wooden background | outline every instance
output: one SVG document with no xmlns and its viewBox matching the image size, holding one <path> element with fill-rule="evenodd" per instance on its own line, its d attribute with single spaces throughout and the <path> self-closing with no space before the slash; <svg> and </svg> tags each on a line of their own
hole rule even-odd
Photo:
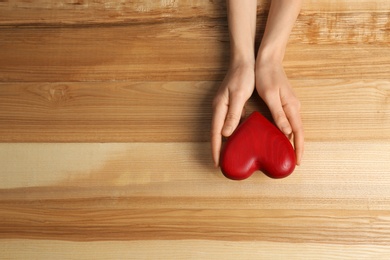
<svg viewBox="0 0 390 260">
<path fill-rule="evenodd" d="M 49 1 L 2 0 L 0 7 L 0 259 L 99 259 L 315 259 L 319 258 L 390 259 L 390 0 L 306 0 L 291 36 L 284 62 L 287 74 L 301 102 L 307 149 L 302 163 L 287 179 L 271 180 L 259 172 L 249 179 L 238 182 L 228 180 L 212 165 L 209 141 L 212 99 L 227 69 L 229 43 L 224 0 L 197 1 L 193 0 L 137 0 L 129 1 L 71 0 Z M 264 28 L 269 1 L 258 1 L 258 43 Z M 248 110 L 259 110 L 269 116 L 267 109 L 255 95 L 248 103 Z"/>
</svg>

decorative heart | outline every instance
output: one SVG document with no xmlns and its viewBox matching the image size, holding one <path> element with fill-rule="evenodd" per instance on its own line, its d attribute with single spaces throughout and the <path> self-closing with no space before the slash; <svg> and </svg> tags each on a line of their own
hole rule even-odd
<svg viewBox="0 0 390 260">
<path fill-rule="evenodd" d="M 235 180 L 242 180 L 251 176 L 255 170 L 259 170 L 263 172 L 268 176 L 272 178 L 282 178 L 286 177 L 292 173 L 296 164 L 296 159 L 294 150 L 288 138 L 274 125 L 258 112 L 253 112 L 236 130 L 228 139 L 223 148 L 221 154 L 221 161 L 220 165 L 223 173 L 227 178 Z"/>
</svg>

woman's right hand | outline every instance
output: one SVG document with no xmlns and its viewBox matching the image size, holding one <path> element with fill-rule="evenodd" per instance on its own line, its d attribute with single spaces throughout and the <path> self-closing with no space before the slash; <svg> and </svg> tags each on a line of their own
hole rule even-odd
<svg viewBox="0 0 390 260">
<path fill-rule="evenodd" d="M 213 113 L 211 133 L 211 139 L 212 153 L 215 166 L 219 167 L 219 160 L 222 142 L 222 137 L 229 137 L 237 127 L 241 118 L 244 114 L 244 105 L 251 96 L 254 90 L 255 85 L 254 62 L 247 62 L 249 63 L 232 64 L 221 85 L 213 101 Z"/>
</svg>

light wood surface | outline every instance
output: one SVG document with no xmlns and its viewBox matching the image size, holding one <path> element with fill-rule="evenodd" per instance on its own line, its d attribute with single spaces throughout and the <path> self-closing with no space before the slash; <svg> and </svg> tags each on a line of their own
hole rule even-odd
<svg viewBox="0 0 390 260">
<path fill-rule="evenodd" d="M 292 33 L 284 62 L 287 73 L 301 102 L 306 141 L 303 162 L 287 179 L 273 180 L 258 172 L 247 180 L 238 182 L 226 179 L 212 164 L 209 137 L 212 98 L 226 72 L 229 49 L 228 32 L 224 0 L 210 1 L 152 1 L 146 0 L 124 1 L 35 1 L 9 0 L 0 3 L 0 259 L 71 259 L 390 259 L 390 2 L 382 0 L 306 0 Z M 264 28 L 269 1 L 258 1 L 258 43 Z M 258 110 L 269 117 L 269 112 L 259 97 L 253 96 L 247 105 L 247 112 Z"/>
</svg>

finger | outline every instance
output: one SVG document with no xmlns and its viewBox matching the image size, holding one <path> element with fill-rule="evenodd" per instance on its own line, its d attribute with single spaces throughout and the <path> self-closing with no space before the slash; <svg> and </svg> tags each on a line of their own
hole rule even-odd
<svg viewBox="0 0 390 260">
<path fill-rule="evenodd" d="M 270 110 L 275 123 L 278 127 L 284 134 L 288 136 L 292 133 L 292 128 L 286 115 L 282 105 L 281 102 L 280 97 L 277 93 L 273 95 L 268 97 L 264 100 Z"/>
<path fill-rule="evenodd" d="M 303 156 L 304 150 L 304 135 L 303 128 L 301 127 L 297 127 L 293 126 L 294 140 L 294 145 L 296 156 L 297 165 L 300 165 Z"/>
<path fill-rule="evenodd" d="M 302 164 L 301 163 L 304 151 L 304 140 L 303 131 L 299 131 L 294 134 L 294 145 L 296 154 L 297 164 L 298 165 Z"/>
<path fill-rule="evenodd" d="M 230 136 L 239 124 L 243 111 L 244 103 L 245 105 L 245 100 L 238 98 L 231 97 L 230 103 L 228 109 L 222 131 L 222 135 L 226 137 Z"/>
<path fill-rule="evenodd" d="M 294 146 L 296 154 L 297 161 L 297 165 L 300 165 L 302 158 L 304 150 L 304 132 L 302 124 L 301 116 L 300 115 L 299 108 L 292 105 L 290 105 L 285 107 L 287 116 L 291 124 L 294 137 Z"/>
<path fill-rule="evenodd" d="M 219 167 L 219 160 L 222 142 L 222 130 L 227 112 L 227 106 L 223 104 L 219 103 L 214 108 L 212 120 L 211 133 L 211 141 L 212 155 L 215 167 Z"/>
</svg>

